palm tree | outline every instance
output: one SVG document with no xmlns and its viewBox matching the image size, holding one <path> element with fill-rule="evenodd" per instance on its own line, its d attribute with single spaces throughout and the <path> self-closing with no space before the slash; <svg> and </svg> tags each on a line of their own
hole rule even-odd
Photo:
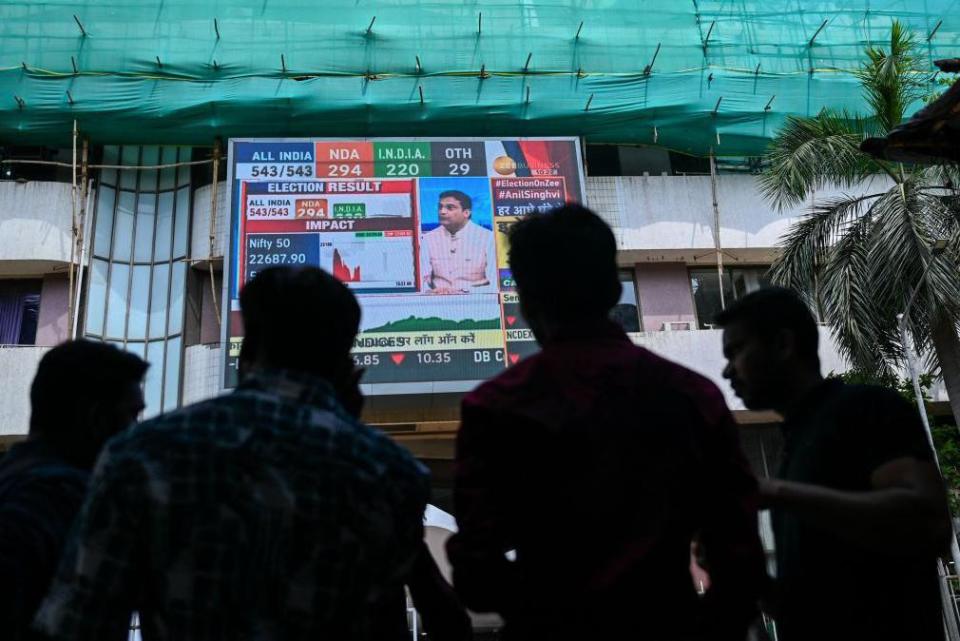
<svg viewBox="0 0 960 641">
<path fill-rule="evenodd" d="M 867 47 L 866 59 L 857 73 L 872 113 L 865 117 L 827 110 L 814 117 L 791 117 L 773 141 L 767 157 L 768 167 L 760 178 L 762 194 L 780 210 L 812 200 L 811 210 L 794 225 L 783 239 L 782 253 L 771 269 L 772 280 L 803 293 L 822 313 L 846 358 L 857 368 L 888 375 L 905 357 L 895 321 L 916 285 L 919 289 L 908 316 L 914 346 L 932 368 L 939 366 L 956 420 L 960 426 L 960 342 L 956 331 L 960 314 L 960 169 L 955 166 L 910 166 L 877 159 L 861 152 L 859 145 L 867 136 L 882 136 L 902 121 L 909 106 L 921 99 L 932 81 L 929 71 L 919 58 L 914 38 L 899 22 L 892 23 L 888 48 Z M 817 199 L 817 191 L 831 187 L 856 191 L 856 195 Z M 930 250 L 936 240 L 947 240 L 947 250 L 937 256 Z"/>
</svg>

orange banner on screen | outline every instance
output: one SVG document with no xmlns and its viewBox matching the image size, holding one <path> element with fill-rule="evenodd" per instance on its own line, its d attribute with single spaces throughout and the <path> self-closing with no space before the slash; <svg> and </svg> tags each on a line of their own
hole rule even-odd
<svg viewBox="0 0 960 641">
<path fill-rule="evenodd" d="M 328 201 L 325 199 L 296 199 L 296 218 L 329 218 Z"/>
</svg>

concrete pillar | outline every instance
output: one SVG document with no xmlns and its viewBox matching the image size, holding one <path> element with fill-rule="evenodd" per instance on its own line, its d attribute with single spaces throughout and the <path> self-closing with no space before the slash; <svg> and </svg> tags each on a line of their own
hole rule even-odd
<svg viewBox="0 0 960 641">
<path fill-rule="evenodd" d="M 200 330 L 199 343 L 207 345 L 217 343 L 221 340 L 220 319 L 217 314 L 222 300 L 221 292 L 222 278 L 220 273 L 215 273 L 215 291 L 211 290 L 209 272 L 204 272 L 202 276 L 202 290 L 201 301 L 202 307 L 200 317 Z"/>
</svg>

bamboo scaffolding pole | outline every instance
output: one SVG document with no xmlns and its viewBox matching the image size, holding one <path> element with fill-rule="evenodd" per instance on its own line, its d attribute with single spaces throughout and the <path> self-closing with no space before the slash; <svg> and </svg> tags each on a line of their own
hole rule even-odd
<svg viewBox="0 0 960 641">
<path fill-rule="evenodd" d="M 90 177 L 89 173 L 89 140 L 83 139 L 80 168 L 81 172 L 81 184 L 80 209 L 78 225 L 77 250 L 79 260 L 75 300 L 72 317 L 68 317 L 72 324 L 70 335 L 73 339 L 77 337 L 79 323 L 80 299 L 84 278 L 86 259 L 86 247 L 85 242 L 88 237 L 87 232 Z"/>
<path fill-rule="evenodd" d="M 213 262 L 215 250 L 218 187 L 219 167 L 221 156 L 220 142 L 218 138 L 214 143 L 213 154 L 213 162 L 210 215 L 209 216 L 209 236 L 208 265 L 210 280 L 211 296 L 213 303 L 218 326 L 222 324 L 218 299 L 218 294 L 216 290 Z"/>
<path fill-rule="evenodd" d="M 140 170 L 161 169 L 208 164 L 213 160 L 200 160 L 198 161 L 188 161 L 172 163 L 152 165 L 128 165 L 106 164 L 90 164 L 89 169 L 123 169 Z M 27 160 L 13 159 L 0 160 L 0 164 L 16 164 L 37 165 L 54 166 L 68 168 L 73 168 L 74 164 L 55 161 Z"/>
<path fill-rule="evenodd" d="M 77 243 L 77 123 L 74 119 L 72 135 L 72 163 L 70 164 L 72 189 L 71 194 L 71 245 L 68 277 L 69 281 L 68 292 L 68 319 L 73 319 L 76 301 L 75 290 L 75 264 Z"/>
<path fill-rule="evenodd" d="M 718 282 L 720 295 L 721 309 L 725 310 L 725 301 L 723 277 L 723 254 L 720 233 L 720 218 L 717 188 L 717 181 L 715 157 L 712 148 L 709 155 L 712 196 L 712 204 L 714 216 L 714 236 Z"/>
</svg>

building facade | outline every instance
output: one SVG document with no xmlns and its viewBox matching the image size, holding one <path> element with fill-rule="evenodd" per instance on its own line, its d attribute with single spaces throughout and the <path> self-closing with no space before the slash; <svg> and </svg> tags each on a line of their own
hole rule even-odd
<svg viewBox="0 0 960 641">
<path fill-rule="evenodd" d="M 53 345 L 74 335 L 110 342 L 140 355 L 152 364 L 145 385 L 146 417 L 209 397 L 221 390 L 221 313 L 223 256 L 227 241 L 226 184 L 214 183 L 208 147 L 107 146 L 91 151 L 92 164 L 111 167 L 91 170 L 80 244 L 73 246 L 71 230 L 76 207 L 68 172 L 37 171 L 24 163 L 0 185 L 0 331 L 0 435 L 7 444 L 26 435 L 29 420 L 28 385 L 40 356 Z M 716 381 L 743 424 L 770 424 L 772 417 L 746 411 L 722 379 L 721 332 L 713 327 L 713 318 L 727 303 L 764 284 L 780 238 L 802 211 L 777 212 L 761 197 L 754 174 L 742 170 L 709 172 L 710 165 L 653 148 L 587 146 L 586 201 L 612 226 L 618 242 L 623 294 L 614 314 L 635 341 Z M 456 424 L 459 394 L 371 397 L 366 418 L 392 431 L 424 459 L 450 460 Z M 828 332 L 822 332 L 821 353 L 825 371 L 842 371 L 845 366 Z M 50 152 L 51 157 L 69 157 L 68 150 Z M 70 293 L 77 288 L 77 305 L 70 305 Z"/>
</svg>

